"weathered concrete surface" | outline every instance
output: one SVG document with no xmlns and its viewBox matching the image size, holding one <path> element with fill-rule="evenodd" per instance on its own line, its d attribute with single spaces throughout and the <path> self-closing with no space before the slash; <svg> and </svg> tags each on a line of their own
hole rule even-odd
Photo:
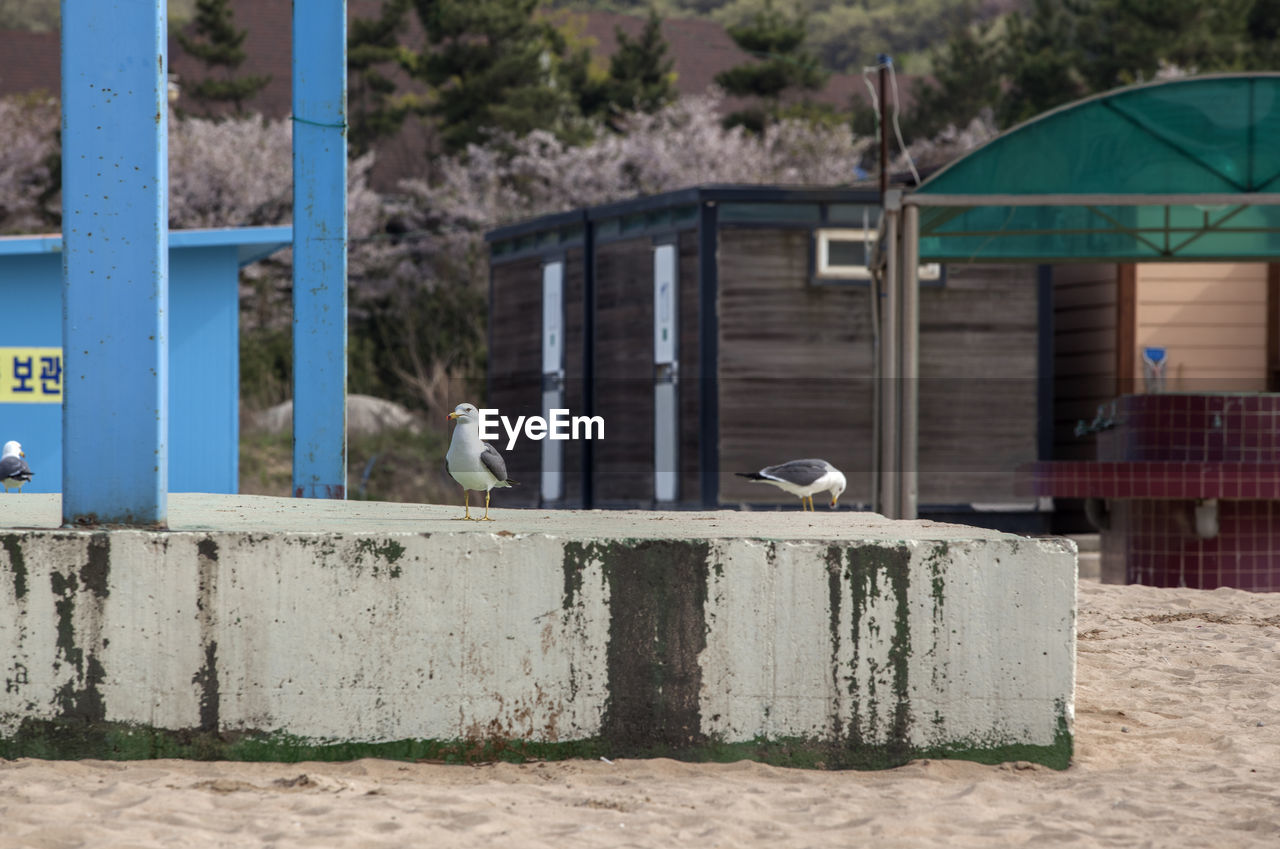
<svg viewBox="0 0 1280 849">
<path fill-rule="evenodd" d="M 280 758 L 360 756 L 465 757 L 654 754 L 837 766 L 885 766 L 920 755 L 1035 760 L 1063 767 L 1070 755 L 1074 678 L 1075 546 L 1067 540 L 1034 540 L 972 528 L 851 513 L 684 513 L 494 510 L 491 524 L 453 521 L 461 507 L 180 494 L 169 496 L 170 532 L 61 528 L 57 495 L 0 498 L 0 609 L 0 755 Z"/>
</svg>

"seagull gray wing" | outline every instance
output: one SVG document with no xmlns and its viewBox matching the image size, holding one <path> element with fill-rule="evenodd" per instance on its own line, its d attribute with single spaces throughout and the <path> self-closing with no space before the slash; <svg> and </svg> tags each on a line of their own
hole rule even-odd
<svg viewBox="0 0 1280 849">
<path fill-rule="evenodd" d="M 828 473 L 832 467 L 825 460 L 817 459 L 802 459 L 764 468 L 760 470 L 760 475 L 765 478 L 786 482 L 798 486 L 809 486 Z"/>
<path fill-rule="evenodd" d="M 483 450 L 480 458 L 483 464 L 499 483 L 503 482 L 507 480 L 507 471 L 505 462 L 499 453 L 488 443 L 483 443 Z"/>
<path fill-rule="evenodd" d="M 0 459 L 0 479 L 6 479 L 29 480 L 32 475 L 30 468 L 22 458 L 15 456 L 8 456 Z"/>
</svg>

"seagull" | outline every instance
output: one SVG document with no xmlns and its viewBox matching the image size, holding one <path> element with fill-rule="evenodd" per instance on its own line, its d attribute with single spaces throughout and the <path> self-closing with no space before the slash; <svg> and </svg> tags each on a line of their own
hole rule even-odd
<svg viewBox="0 0 1280 849">
<path fill-rule="evenodd" d="M 801 498 L 802 508 L 813 510 L 813 494 L 829 489 L 831 495 L 830 506 L 835 509 L 839 497 L 846 487 L 846 478 L 842 472 L 825 460 L 819 459 L 801 459 L 763 468 L 755 473 L 735 473 L 747 479 L 771 484 Z"/>
<path fill-rule="evenodd" d="M 469 513 L 469 490 L 485 491 L 485 514 L 481 520 L 493 520 L 488 516 L 490 491 L 493 487 L 508 487 L 517 482 L 508 480 L 506 466 L 500 454 L 489 444 L 481 441 L 479 434 L 479 414 L 476 407 L 468 403 L 461 403 L 446 418 L 457 421 L 446 457 L 447 471 L 464 489 L 464 519 L 471 520 Z"/>
<path fill-rule="evenodd" d="M 2 453 L 0 453 L 0 482 L 4 487 L 6 494 L 13 487 L 17 487 L 19 495 L 23 485 L 31 480 L 33 474 L 28 465 L 23 459 L 25 455 L 18 441 L 9 441 L 4 444 Z"/>
</svg>

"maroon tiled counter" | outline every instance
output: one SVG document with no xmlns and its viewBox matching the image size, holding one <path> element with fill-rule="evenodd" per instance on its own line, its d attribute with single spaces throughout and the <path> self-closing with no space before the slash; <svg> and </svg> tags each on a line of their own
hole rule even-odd
<svg viewBox="0 0 1280 849">
<path fill-rule="evenodd" d="M 1104 499 L 1107 510 L 1100 534 L 1103 579 L 1156 586 L 1182 586 L 1205 589 L 1226 586 L 1259 591 L 1280 591 L 1280 394 L 1154 394 L 1121 396 L 1110 406 L 1105 429 L 1097 433 L 1098 461 L 1039 462 L 1020 469 L 1020 487 L 1026 495 Z"/>
</svg>

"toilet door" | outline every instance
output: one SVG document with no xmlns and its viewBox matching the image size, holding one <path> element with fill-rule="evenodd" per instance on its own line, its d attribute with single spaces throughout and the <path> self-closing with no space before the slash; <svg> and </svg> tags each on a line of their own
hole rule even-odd
<svg viewBox="0 0 1280 849">
<path fill-rule="evenodd" d="M 654 246 L 654 327 L 654 496 L 656 502 L 672 502 L 678 499 L 678 387 L 677 303 L 678 281 L 676 271 L 676 245 L 668 243 Z"/>
<path fill-rule="evenodd" d="M 542 417 L 549 423 L 552 409 L 564 409 L 564 347 L 563 260 L 548 261 L 543 267 L 542 292 L 543 313 L 542 378 Z M 564 494 L 563 464 L 563 440 L 552 440 L 549 436 L 541 441 L 541 498 L 544 503 L 560 501 Z"/>
</svg>

